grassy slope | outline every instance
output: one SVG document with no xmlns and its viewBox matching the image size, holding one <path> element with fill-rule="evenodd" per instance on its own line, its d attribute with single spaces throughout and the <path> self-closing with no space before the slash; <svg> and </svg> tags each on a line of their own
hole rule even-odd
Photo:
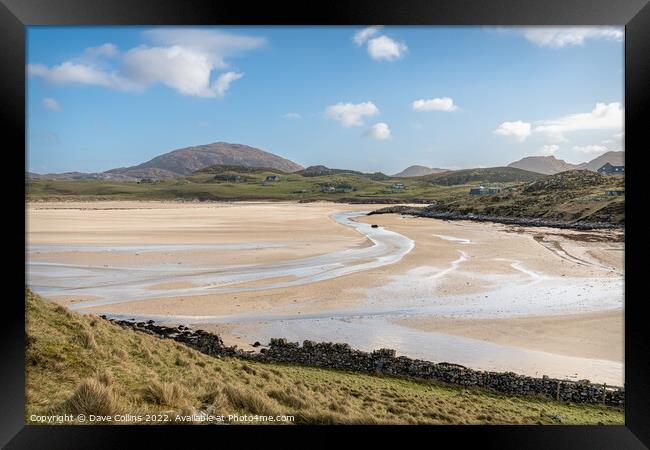
<svg viewBox="0 0 650 450">
<path fill-rule="evenodd" d="M 83 316 L 46 302 L 27 290 L 26 295 L 27 330 L 26 368 L 27 382 L 26 419 L 32 414 L 141 414 L 163 412 L 187 414 L 201 411 L 217 415 L 228 414 L 294 415 L 297 423 L 429 423 L 436 424 L 465 423 L 474 424 L 487 423 L 564 424 L 623 424 L 622 410 L 595 406 L 563 404 L 544 399 L 500 396 L 486 391 L 434 384 L 381 376 L 374 376 L 287 365 L 246 362 L 235 359 L 210 357 L 171 341 L 166 341 L 123 328 L 93 316 Z"/>
<path fill-rule="evenodd" d="M 409 199 L 420 198 L 431 199 L 448 190 L 460 190 L 457 186 L 451 188 L 438 185 L 432 185 L 424 180 L 392 179 L 378 181 L 359 174 L 336 174 L 314 177 L 308 177 L 297 174 L 283 174 L 279 182 L 265 182 L 266 175 L 277 175 L 273 172 L 224 172 L 219 175 L 239 174 L 248 181 L 236 183 L 214 180 L 215 174 L 197 173 L 188 177 L 148 184 L 138 184 L 134 182 L 120 182 L 89 180 L 78 181 L 60 180 L 40 180 L 29 182 L 27 190 L 29 200 L 50 199 L 90 200 L 95 199 L 117 200 L 121 199 L 140 200 L 198 199 L 203 200 L 328 200 L 335 201 L 347 198 L 368 199 L 378 199 L 391 198 L 405 201 Z M 322 192 L 323 185 L 335 186 L 345 184 L 353 186 L 354 191 L 326 193 Z M 408 188 L 403 190 L 392 190 L 391 185 L 396 182 L 403 182 Z M 294 192 L 302 190 L 307 191 L 303 193 Z"/>
</svg>

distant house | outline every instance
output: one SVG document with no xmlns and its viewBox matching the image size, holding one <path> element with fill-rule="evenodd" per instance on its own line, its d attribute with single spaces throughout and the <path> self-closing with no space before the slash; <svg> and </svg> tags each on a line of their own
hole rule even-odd
<svg viewBox="0 0 650 450">
<path fill-rule="evenodd" d="M 614 166 L 608 162 L 598 169 L 599 174 L 600 173 L 609 174 L 624 173 L 625 171 L 625 166 Z"/>
<path fill-rule="evenodd" d="M 404 189 L 405 187 L 403 183 L 396 183 L 391 186 L 392 189 L 401 190 L 399 189 Z"/>
<path fill-rule="evenodd" d="M 336 188 L 332 186 L 325 186 L 322 188 L 322 192 L 326 193 L 335 192 L 336 190 Z"/>
<path fill-rule="evenodd" d="M 472 195 L 492 195 L 497 194 L 501 192 L 502 188 L 498 187 L 488 187 L 478 186 L 480 187 L 470 188 L 469 194 Z"/>
<path fill-rule="evenodd" d="M 269 181 L 273 182 L 276 181 L 280 181 L 280 177 L 276 175 L 270 175 L 266 177 L 266 181 L 268 182 Z"/>
<path fill-rule="evenodd" d="M 625 191 L 623 190 L 607 190 L 606 193 L 607 196 L 620 196 L 625 195 Z"/>
</svg>

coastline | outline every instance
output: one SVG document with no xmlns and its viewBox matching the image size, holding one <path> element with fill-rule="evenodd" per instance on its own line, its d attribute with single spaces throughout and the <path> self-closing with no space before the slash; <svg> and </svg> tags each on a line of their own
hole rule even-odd
<svg viewBox="0 0 650 450">
<path fill-rule="evenodd" d="M 509 225 L 515 225 L 531 227 L 539 227 L 580 230 L 609 229 L 625 229 L 625 224 L 616 224 L 604 222 L 564 222 L 534 218 L 517 217 L 482 215 L 469 213 L 465 214 L 456 212 L 428 210 L 424 207 L 396 206 L 383 208 L 370 212 L 369 215 L 389 214 L 394 213 L 451 221 L 464 220 L 478 222 L 488 222 Z"/>
<path fill-rule="evenodd" d="M 564 377 L 574 372 L 570 366 L 578 361 L 586 378 L 593 369 L 601 371 L 610 385 L 622 378 L 622 360 L 617 358 L 615 348 L 623 343 L 622 331 L 613 330 L 608 346 L 583 345 L 580 328 L 596 330 L 601 326 L 589 315 L 605 310 L 622 311 L 622 246 L 619 230 L 597 230 L 587 235 L 581 230 L 559 230 L 466 221 L 445 221 L 389 214 L 357 217 L 357 221 L 403 235 L 415 242 L 415 247 L 397 263 L 291 287 L 262 289 L 264 280 L 230 280 L 240 292 L 199 294 L 200 280 L 173 275 L 205 269 L 227 271 L 229 265 L 273 265 L 277 269 L 294 260 L 368 247 L 368 239 L 353 229 L 327 218 L 335 212 L 354 211 L 355 206 L 337 203 L 253 202 L 202 203 L 186 202 L 77 202 L 39 205 L 29 210 L 28 244 L 64 246 L 57 252 L 30 252 L 28 260 L 99 266 L 96 270 L 130 268 L 126 273 L 166 267 L 171 275 L 149 282 L 151 298 L 108 305 L 84 308 L 82 303 L 102 299 L 65 296 L 51 298 L 84 312 L 170 320 L 217 331 L 226 340 L 249 348 L 254 341 L 280 336 L 295 340 L 323 340 L 335 334 L 358 349 L 373 350 L 372 330 L 383 329 L 392 336 L 397 352 L 424 359 L 449 360 L 448 354 L 421 354 L 420 349 L 431 345 L 460 346 L 465 353 L 456 355 L 467 367 L 498 367 L 498 358 L 492 363 L 481 362 L 481 348 L 510 359 L 515 370 L 518 362 L 524 373 L 535 374 L 551 357 L 555 368 L 550 375 Z M 559 333 L 552 319 L 542 321 L 534 333 L 531 327 L 517 326 L 518 321 L 546 315 L 572 317 L 564 322 L 568 338 L 558 343 L 544 338 Z M 413 316 L 439 316 L 450 324 L 426 331 L 408 322 Z M 189 289 L 185 294 L 167 298 L 162 288 Z M 497 331 L 507 325 L 517 334 L 508 342 Z M 294 280 L 281 272 L 269 282 Z M 484 335 L 473 333 L 473 320 Z M 111 246 L 113 251 L 102 250 L 98 245 Z M 386 336 L 380 345 L 392 346 Z M 250 248 L 241 247 L 242 243 L 255 244 Z M 112 224 L 119 224 L 119 233 Z"/>
</svg>

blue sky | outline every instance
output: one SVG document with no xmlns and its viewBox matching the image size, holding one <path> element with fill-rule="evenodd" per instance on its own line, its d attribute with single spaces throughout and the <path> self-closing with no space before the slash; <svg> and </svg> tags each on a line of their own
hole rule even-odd
<svg viewBox="0 0 650 450">
<path fill-rule="evenodd" d="M 220 141 L 248 144 L 303 164 L 393 173 L 413 164 L 449 168 L 501 166 L 528 155 L 552 155 L 574 163 L 589 160 L 608 150 L 623 150 L 623 29 L 615 28 L 355 27 L 29 27 L 27 45 L 28 170 L 37 172 L 98 171 L 141 163 L 155 156 L 177 148 Z"/>
</svg>

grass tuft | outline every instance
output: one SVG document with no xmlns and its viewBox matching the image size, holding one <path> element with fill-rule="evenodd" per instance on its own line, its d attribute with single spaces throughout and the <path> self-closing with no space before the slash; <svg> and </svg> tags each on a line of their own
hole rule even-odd
<svg viewBox="0 0 650 450">
<path fill-rule="evenodd" d="M 105 416 L 110 415 L 115 415 L 118 411 L 118 402 L 111 388 L 96 379 L 90 378 L 82 381 L 77 387 L 72 395 L 64 402 L 59 411 L 60 413 L 75 414 L 84 414 L 88 415 L 92 414 Z"/>
<path fill-rule="evenodd" d="M 243 411 L 247 411 L 253 414 L 266 415 L 275 415 L 279 414 L 279 409 L 273 401 L 267 397 L 252 389 L 233 385 L 227 385 L 224 389 L 226 396 L 231 404 L 236 408 Z"/>
<path fill-rule="evenodd" d="M 184 396 L 181 387 L 176 383 L 171 383 L 161 382 L 157 380 L 154 380 L 148 384 L 144 390 L 143 395 L 144 400 L 155 405 L 178 406 Z"/>
</svg>

